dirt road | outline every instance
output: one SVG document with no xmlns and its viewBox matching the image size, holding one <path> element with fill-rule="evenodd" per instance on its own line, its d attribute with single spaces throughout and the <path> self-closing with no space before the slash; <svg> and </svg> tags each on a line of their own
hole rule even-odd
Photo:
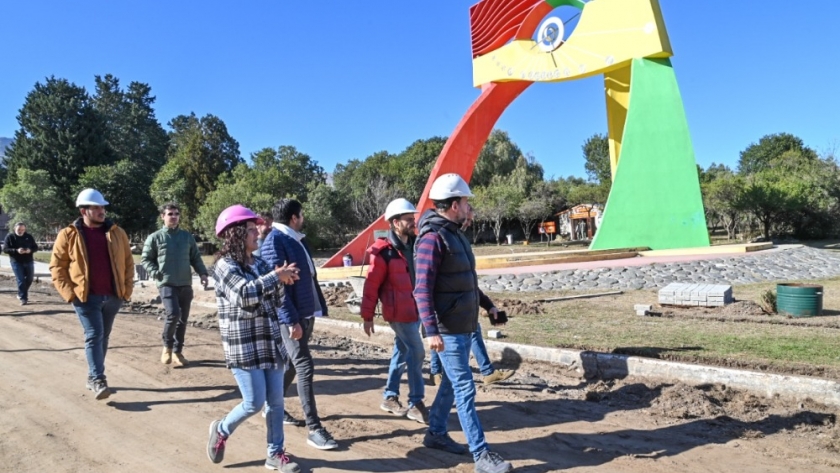
<svg viewBox="0 0 840 473">
<path fill-rule="evenodd" d="M 190 327 L 186 354 L 192 365 L 179 370 L 158 363 L 161 322 L 153 316 L 123 311 L 115 323 L 106 369 L 114 394 L 105 402 L 96 402 L 84 387 L 86 373 L 81 326 L 69 306 L 48 293 L 33 293 L 28 307 L 18 307 L 8 280 L 0 282 L 0 471 L 100 472 L 133 471 L 212 471 L 230 467 L 238 471 L 264 471 L 265 422 L 259 415 L 247 420 L 229 441 L 225 461 L 220 465 L 211 464 L 205 454 L 208 424 L 239 402 L 235 381 L 223 363 L 219 332 Z M 547 365 L 522 363 L 509 384 L 479 388 L 478 407 L 490 444 L 523 472 L 573 471 L 578 472 L 833 472 L 840 468 L 840 434 L 834 410 L 820 406 L 761 399 L 713 385 L 703 390 L 689 387 L 649 384 L 630 379 L 609 383 L 583 380 Z M 389 356 L 388 339 L 381 334 L 368 343 L 360 342 L 364 334 L 351 334 L 316 323 L 316 389 L 319 410 L 325 424 L 341 445 L 338 451 L 321 452 L 305 445 L 305 428 L 286 428 L 287 448 L 307 472 L 472 472 L 471 458 L 425 449 L 421 443 L 425 427 L 415 422 L 390 416 L 378 408 Z M 454 410 L 449 422 L 456 440 L 464 442 Z M 296 397 L 287 398 L 288 411 L 301 418 L 300 404 Z M 430 404 L 436 388 L 427 387 L 427 400 Z"/>
</svg>

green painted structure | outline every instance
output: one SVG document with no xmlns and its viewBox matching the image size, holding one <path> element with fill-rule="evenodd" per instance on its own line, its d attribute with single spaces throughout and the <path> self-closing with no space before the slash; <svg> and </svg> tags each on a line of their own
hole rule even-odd
<svg viewBox="0 0 840 473">
<path fill-rule="evenodd" d="M 602 223 L 590 247 L 596 249 L 645 246 L 654 249 L 686 248 L 710 246 L 695 159 L 683 105 L 675 75 L 669 59 L 632 59 L 629 102 L 612 188 L 604 211 Z"/>
</svg>

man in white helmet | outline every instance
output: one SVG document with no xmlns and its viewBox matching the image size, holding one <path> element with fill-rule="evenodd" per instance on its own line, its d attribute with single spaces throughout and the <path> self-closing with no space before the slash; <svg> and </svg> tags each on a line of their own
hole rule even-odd
<svg viewBox="0 0 840 473">
<path fill-rule="evenodd" d="M 423 402 L 425 388 L 422 376 L 422 366 L 425 355 L 425 350 L 419 331 L 420 323 L 413 295 L 415 273 L 414 269 L 415 217 L 416 208 L 403 197 L 390 202 L 386 208 L 384 216 L 390 227 L 389 237 L 377 239 L 366 252 L 369 256 L 367 277 L 365 281 L 361 311 L 365 333 L 369 336 L 375 331 L 373 320 L 377 302 L 382 301 L 382 314 L 385 321 L 389 323 L 395 334 L 393 351 L 381 409 L 399 416 L 404 416 L 424 424 L 428 423 L 428 411 Z M 407 370 L 409 391 L 407 409 L 399 402 L 399 385 L 403 369 Z"/>
<path fill-rule="evenodd" d="M 76 205 L 82 215 L 58 234 L 53 249 L 50 265 L 53 284 L 63 299 L 72 304 L 85 332 L 85 352 L 88 364 L 87 388 L 93 391 L 97 400 L 107 399 L 111 393 L 106 381 L 104 361 L 107 352 L 109 336 L 117 313 L 123 302 L 130 298 L 133 290 L 134 264 L 126 232 L 105 217 L 105 206 L 109 204 L 96 189 L 85 189 L 77 196 Z"/>
<path fill-rule="evenodd" d="M 428 195 L 435 205 L 435 210 L 428 210 L 421 216 L 415 252 L 416 280 L 414 295 L 430 349 L 438 352 L 445 373 L 429 413 L 429 427 L 423 441 L 425 446 L 457 454 L 466 453 L 467 449 L 448 436 L 447 419 L 454 401 L 460 422 L 475 463 L 475 471 L 479 473 L 504 473 L 512 470 L 513 466 L 499 455 L 489 449 L 475 406 L 476 389 L 469 363 L 472 333 L 477 329 L 480 305 L 495 318 L 498 311 L 487 296 L 479 289 L 474 257 L 470 243 L 460 229 L 469 216 L 471 208 L 467 198 L 474 197 L 466 182 L 457 174 L 451 173 L 437 177 Z"/>
</svg>

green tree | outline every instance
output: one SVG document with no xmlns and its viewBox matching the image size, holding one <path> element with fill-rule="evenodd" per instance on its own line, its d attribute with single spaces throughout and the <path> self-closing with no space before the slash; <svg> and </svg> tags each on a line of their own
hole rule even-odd
<svg viewBox="0 0 840 473">
<path fill-rule="evenodd" d="M 179 162 L 173 160 L 166 163 L 158 172 L 155 176 L 150 188 L 150 194 L 154 203 L 158 206 L 168 202 L 178 202 L 181 207 L 182 214 L 194 214 L 197 209 L 193 209 L 189 212 L 190 204 L 189 190 L 185 177 L 181 174 Z"/>
<path fill-rule="evenodd" d="M 766 135 L 760 139 L 758 143 L 752 143 L 740 153 L 740 157 L 738 165 L 738 172 L 742 175 L 749 175 L 768 168 L 772 162 L 780 157 L 787 152 L 799 152 L 804 159 L 813 160 L 817 160 L 817 155 L 815 151 L 805 145 L 800 138 L 788 133 L 779 133 Z"/>
<path fill-rule="evenodd" d="M 26 223 L 28 231 L 38 238 L 48 238 L 56 236 L 60 228 L 66 225 L 79 215 L 73 213 L 71 208 L 61 205 L 51 205 L 52 203 L 61 202 L 63 197 L 60 191 L 52 182 L 52 178 L 48 172 L 43 170 L 18 169 L 13 183 L 7 183 L 0 191 L 0 205 L 10 216 L 13 221 L 22 221 Z"/>
<path fill-rule="evenodd" d="M 446 138 L 437 136 L 422 140 L 418 140 L 413 143 L 396 157 L 392 166 L 396 173 L 395 184 L 400 195 L 413 203 L 417 203 L 428 181 L 432 169 L 446 142 Z"/>
<path fill-rule="evenodd" d="M 606 186 L 608 192 L 612 182 L 612 171 L 610 162 L 609 143 L 607 136 L 603 134 L 594 134 L 585 141 L 582 147 L 585 162 L 584 166 L 589 180 L 598 184 Z"/>
<path fill-rule="evenodd" d="M 209 114 L 199 119 L 193 113 L 188 116 L 181 115 L 174 118 L 168 123 L 171 128 L 168 161 L 161 172 L 173 161 L 172 168 L 166 170 L 166 177 L 171 179 L 173 170 L 176 176 L 182 177 L 185 190 L 183 197 L 178 202 L 183 205 L 182 212 L 182 226 L 188 229 L 193 229 L 193 222 L 199 208 L 208 196 L 216 187 L 216 181 L 222 175 L 230 172 L 243 161 L 240 156 L 238 142 L 230 136 L 224 123 L 220 118 Z M 156 199 L 163 190 L 157 175 L 153 186 Z"/>
<path fill-rule="evenodd" d="M 211 241 L 219 242 L 215 235 L 215 225 L 216 219 L 223 209 L 235 204 L 241 204 L 257 212 L 268 212 L 277 200 L 276 195 L 254 186 L 252 176 L 256 172 L 243 163 L 236 168 L 231 176 L 221 176 L 217 188 L 210 192 L 200 207 L 193 226 L 195 230 Z"/>
<path fill-rule="evenodd" d="M 119 79 L 110 74 L 103 76 L 95 76 L 95 93 L 92 98 L 92 104 L 105 121 L 105 138 L 116 160 L 127 160 L 138 165 L 144 169 L 148 188 L 154 176 L 166 162 L 166 154 L 169 142 L 169 137 L 156 117 L 153 106 L 156 99 L 151 94 L 151 86 L 138 82 L 131 82 L 126 90 L 121 89 Z"/>
<path fill-rule="evenodd" d="M 794 215 L 807 210 L 810 197 L 815 191 L 815 185 L 808 165 L 814 162 L 797 151 L 789 151 L 772 161 L 768 166 L 745 177 L 745 185 L 738 199 L 737 206 L 740 210 L 749 212 L 758 220 L 762 227 L 765 239 L 769 240 L 773 226 L 784 222 L 786 216 Z"/>
<path fill-rule="evenodd" d="M 470 181 L 470 186 L 488 186 L 495 175 L 506 176 L 513 172 L 519 159 L 523 154 L 519 147 L 511 140 L 507 132 L 497 129 L 492 131 L 487 141 L 484 145 L 480 153 Z"/>
<path fill-rule="evenodd" d="M 34 89 L 28 93 L 17 117 L 20 128 L 16 131 L 14 144 L 6 151 L 9 180 L 14 182 L 19 175 L 17 171 L 22 169 L 47 171 L 50 182 L 58 192 L 58 199 L 52 202 L 68 210 L 73 208 L 74 196 L 71 191 L 86 167 L 113 163 L 113 154 L 105 138 L 106 126 L 102 116 L 98 113 L 85 89 L 66 80 L 50 77 L 43 83 L 36 83 Z"/>
<path fill-rule="evenodd" d="M 276 196 L 277 200 L 285 196 L 294 197 L 304 204 L 308 199 L 308 192 L 311 185 L 322 184 L 326 182 L 326 174 L 321 166 L 307 154 L 299 152 L 294 146 L 281 146 L 276 149 L 265 148 L 252 155 L 253 168 L 256 172 L 251 176 L 254 185 L 258 186 L 262 192 L 266 192 Z"/>
<path fill-rule="evenodd" d="M 354 236 L 356 232 L 356 220 L 352 213 L 346 211 L 351 205 L 347 196 L 327 184 L 314 184 L 308 193 L 309 199 L 305 206 L 306 218 L 306 229 L 307 239 L 315 248 L 334 247 L 340 247 L 348 241 L 348 237 Z"/>
<path fill-rule="evenodd" d="M 76 192 L 86 188 L 94 188 L 102 192 L 109 204 L 108 209 L 109 218 L 117 222 L 126 231 L 133 241 L 138 241 L 146 234 L 155 229 L 158 215 L 155 204 L 150 195 L 148 186 L 146 169 L 139 163 L 125 159 L 111 165 L 90 166 L 80 178 L 76 187 Z"/>
<path fill-rule="evenodd" d="M 716 177 L 701 184 L 704 206 L 707 213 L 707 221 L 717 220 L 721 223 L 727 233 L 727 239 L 735 239 L 742 211 L 739 207 L 745 186 L 744 178 L 731 172 L 721 172 Z"/>
<path fill-rule="evenodd" d="M 471 201 L 475 210 L 476 220 L 488 222 L 495 235 L 497 244 L 501 244 L 501 231 L 504 221 L 515 217 L 517 210 L 524 198 L 523 190 L 510 182 L 504 176 L 495 176 L 487 186 L 471 188 L 475 196 Z"/>
</svg>

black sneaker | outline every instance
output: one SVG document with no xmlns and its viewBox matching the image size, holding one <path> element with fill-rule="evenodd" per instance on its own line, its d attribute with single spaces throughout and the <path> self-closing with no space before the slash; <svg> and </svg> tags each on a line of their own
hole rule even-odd
<svg viewBox="0 0 840 473">
<path fill-rule="evenodd" d="M 474 471 L 477 473 L 506 473 L 511 471 L 514 469 L 511 463 L 506 461 L 498 454 L 488 450 L 483 451 L 475 463 Z"/>
<path fill-rule="evenodd" d="M 28 304 L 28 300 L 24 299 L 21 299 L 20 301 L 20 305 L 23 306 L 27 305 Z"/>
<path fill-rule="evenodd" d="M 325 428 L 322 427 L 314 431 L 310 431 L 306 442 L 311 446 L 320 450 L 329 450 L 337 448 L 339 446 L 336 442 Z"/>
<path fill-rule="evenodd" d="M 447 434 L 435 435 L 428 431 L 427 431 L 424 437 L 423 444 L 426 447 L 445 451 L 451 453 L 461 455 L 467 453 L 468 449 L 464 446 L 456 442 Z"/>
<path fill-rule="evenodd" d="M 96 400 L 103 400 L 107 398 L 111 395 L 111 391 L 108 387 L 106 381 L 103 379 L 99 379 L 91 380 L 89 379 L 86 384 L 86 388 L 94 392 Z"/>
<path fill-rule="evenodd" d="M 221 420 L 215 420 L 211 422 L 209 433 L 209 437 L 207 445 L 207 454 L 209 459 L 214 463 L 219 463 L 223 460 L 224 456 L 227 437 L 226 437 L 218 430 L 221 424 Z"/>
<path fill-rule="evenodd" d="M 284 452 L 281 452 L 268 457 L 265 463 L 265 468 L 279 471 L 283 473 L 298 473 L 301 471 L 299 465 L 291 460 Z"/>
<path fill-rule="evenodd" d="M 283 424 L 286 425 L 296 426 L 299 427 L 303 425 L 303 422 L 297 419 L 292 416 L 286 411 L 284 410 Z M 264 416 L 266 411 L 264 409 Z"/>
</svg>

